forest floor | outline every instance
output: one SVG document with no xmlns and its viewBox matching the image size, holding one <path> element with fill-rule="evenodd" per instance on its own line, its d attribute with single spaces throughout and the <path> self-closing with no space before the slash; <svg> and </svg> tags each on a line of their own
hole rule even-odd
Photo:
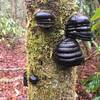
<svg viewBox="0 0 100 100">
<path fill-rule="evenodd" d="M 85 88 L 81 83 L 82 80 L 88 79 L 88 77 L 92 75 L 96 72 L 100 71 L 99 67 L 98 69 L 97 66 L 100 67 L 100 58 L 99 56 L 99 61 L 96 61 L 96 58 L 94 57 L 92 58 L 86 62 L 87 63 L 83 66 L 79 66 L 82 68 L 78 69 L 79 70 L 78 73 L 79 74 L 77 82 L 76 91 L 78 95 L 78 100 L 92 100 L 94 96 L 94 94 L 90 93 L 86 93 Z"/>
<path fill-rule="evenodd" d="M 25 42 L 23 39 L 21 40 L 14 45 L 12 46 L 6 45 L 8 44 L 4 41 L 0 41 L 0 100 L 28 100 L 26 99 L 27 97 L 27 89 L 23 84 L 23 73 L 25 72 L 26 56 Z M 85 65 L 79 67 L 78 71 L 79 77 L 78 77 L 76 90 L 78 95 L 78 100 L 92 100 L 93 96 L 92 94 L 88 94 L 84 91 L 84 87 L 83 86 L 80 82 L 80 80 L 85 79 L 91 75 L 92 74 L 99 70 L 100 70 L 100 69 L 98 69 L 100 66 L 100 57 L 95 57 L 95 56 L 91 58 L 85 63 Z"/>
<path fill-rule="evenodd" d="M 88 79 L 92 74 L 93 76 L 96 72 L 100 72 L 100 52 L 97 56 L 96 53 L 94 53 L 96 50 L 97 49 L 93 46 L 91 50 L 89 51 L 89 55 L 92 55 L 90 56 L 85 55 L 85 59 L 86 57 L 87 59 L 84 65 L 78 67 L 78 78 L 77 82 L 76 91 L 78 95 L 78 100 L 93 100 L 93 99 L 95 95 L 95 92 L 94 94 L 92 93 L 88 93 L 85 91 L 85 87 L 81 84 L 82 81 Z M 98 45 L 100 43 L 100 39 L 98 39 L 96 41 Z M 82 48 L 84 48 L 83 46 Z"/>
<path fill-rule="evenodd" d="M 15 44 L 16 45 L 11 46 L 7 43 L 4 41 L 0 41 L 0 100 L 28 100 L 26 99 L 27 97 L 26 93 L 27 95 L 26 87 L 23 86 L 23 74 L 25 70 L 26 56 L 25 44 L 24 40 L 20 40 L 20 41 Z"/>
</svg>

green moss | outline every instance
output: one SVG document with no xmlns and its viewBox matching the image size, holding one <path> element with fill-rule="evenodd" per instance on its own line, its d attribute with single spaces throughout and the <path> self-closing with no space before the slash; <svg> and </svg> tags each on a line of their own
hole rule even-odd
<svg viewBox="0 0 100 100">
<path fill-rule="evenodd" d="M 57 69 L 57 66 L 53 60 L 52 56 L 53 50 L 55 47 L 57 43 L 61 38 L 61 27 L 62 26 L 64 29 L 63 25 L 64 25 L 64 21 L 62 24 L 62 21 L 61 20 L 65 18 L 63 18 L 63 14 L 61 14 L 60 17 L 58 15 L 57 18 L 60 21 L 56 21 L 58 22 L 62 25 L 61 26 L 57 26 L 60 29 L 56 29 L 52 32 L 46 32 L 42 31 L 39 27 L 36 26 L 36 23 L 33 18 L 30 23 L 29 30 L 27 37 L 27 53 L 28 61 L 27 68 L 29 73 L 30 70 L 30 74 L 32 72 L 38 76 L 40 80 L 37 85 L 32 86 L 30 83 L 29 86 L 28 92 L 29 94 L 29 100 L 64 100 L 62 99 L 71 100 L 75 100 L 75 90 L 76 72 L 76 68 L 71 68 L 65 71 L 61 71 Z M 57 24 L 55 25 L 60 25 L 58 24 Z M 64 15 L 65 17 L 65 14 Z"/>
</svg>

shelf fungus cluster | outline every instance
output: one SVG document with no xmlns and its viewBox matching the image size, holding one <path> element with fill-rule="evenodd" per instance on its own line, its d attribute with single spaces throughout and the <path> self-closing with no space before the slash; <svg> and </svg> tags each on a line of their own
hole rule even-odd
<svg viewBox="0 0 100 100">
<path fill-rule="evenodd" d="M 83 15 L 77 14 L 78 15 L 74 15 L 71 17 L 69 19 L 66 23 L 65 26 L 65 39 L 64 39 L 58 43 L 58 44 L 55 49 L 53 54 L 55 62 L 59 65 L 61 65 L 61 68 L 66 69 L 66 68 L 80 65 L 84 63 L 84 56 L 80 48 L 80 46 L 76 40 L 77 39 L 79 39 L 83 41 L 91 41 L 93 37 L 93 34 L 91 30 L 91 24 L 88 17 Z"/>
<path fill-rule="evenodd" d="M 82 52 L 80 48 L 80 46 L 76 40 L 77 39 L 79 39 L 83 41 L 91 41 L 93 37 L 93 34 L 91 30 L 91 24 L 88 17 L 80 14 L 76 14 L 72 16 L 71 16 L 67 22 L 65 24 L 65 39 L 64 39 L 58 43 L 58 44 L 55 49 L 53 55 L 55 62 L 59 65 L 63 66 L 65 68 L 81 65 L 84 61 L 84 57 Z M 54 27 L 55 23 L 55 16 L 49 12 L 44 11 L 40 11 L 35 14 L 35 19 L 37 23 L 38 26 L 42 28 L 48 29 L 49 28 Z"/>
<path fill-rule="evenodd" d="M 40 11 L 35 14 L 35 19 L 37 23 L 38 26 L 45 29 L 50 28 L 52 28 L 54 26 L 55 22 L 55 16 L 53 14 L 48 11 Z"/>
<path fill-rule="evenodd" d="M 91 25 L 88 17 L 80 14 L 76 15 L 74 15 L 71 17 L 70 18 L 66 24 L 65 25 L 65 33 L 66 37 L 74 38 L 75 39 L 79 39 L 85 41 L 91 41 L 93 37 L 93 33 L 91 31 Z"/>
</svg>

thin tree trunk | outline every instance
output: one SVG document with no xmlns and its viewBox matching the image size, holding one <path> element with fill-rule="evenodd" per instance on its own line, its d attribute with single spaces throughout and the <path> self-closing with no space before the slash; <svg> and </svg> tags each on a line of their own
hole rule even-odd
<svg viewBox="0 0 100 100">
<path fill-rule="evenodd" d="M 100 5 L 98 0 L 94 0 L 94 3 L 97 9 L 98 7 L 99 9 Z"/>
<path fill-rule="evenodd" d="M 16 12 L 16 7 L 17 1 L 15 0 L 11 0 L 12 13 L 12 16 L 15 20 L 16 18 L 17 13 L 16 15 L 17 10 Z"/>
<path fill-rule="evenodd" d="M 28 18 L 29 26 L 27 36 L 27 51 L 28 61 L 27 65 L 28 73 L 30 72 L 30 73 L 32 72 L 39 77 L 40 80 L 39 81 L 36 85 L 33 85 L 29 84 L 28 92 L 29 100 L 76 100 L 76 95 L 75 88 L 77 75 L 76 74 L 76 67 L 72 68 L 69 68 L 69 69 L 65 71 L 61 71 L 57 69 L 57 66 L 53 60 L 52 57 L 53 50 L 56 45 L 58 40 L 60 40 L 61 36 L 61 29 L 64 28 L 64 20 L 66 16 L 68 16 L 67 17 L 71 15 L 73 10 L 74 10 L 74 0 L 47 0 L 53 2 L 49 2 L 47 6 L 46 7 L 47 2 L 46 0 L 26 0 L 27 7 L 28 11 Z M 34 12 L 39 9 L 36 8 L 47 9 L 52 10 L 52 11 L 56 16 L 56 24 L 57 28 L 52 32 L 46 32 L 42 31 L 39 27 L 37 27 L 35 22 L 34 19 Z M 45 3 L 45 5 L 42 4 Z M 30 5 L 32 4 L 33 6 Z M 42 2 L 44 3 L 41 3 Z"/>
</svg>

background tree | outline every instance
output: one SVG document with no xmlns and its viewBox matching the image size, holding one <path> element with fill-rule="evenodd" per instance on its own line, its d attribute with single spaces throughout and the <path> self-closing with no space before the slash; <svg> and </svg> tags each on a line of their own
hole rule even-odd
<svg viewBox="0 0 100 100">
<path fill-rule="evenodd" d="M 57 43 L 61 38 L 64 33 L 64 25 L 65 19 L 72 15 L 72 14 L 75 10 L 75 0 L 26 0 L 27 11 L 28 17 L 28 23 L 27 42 L 27 54 L 28 59 L 27 68 L 28 78 L 30 73 L 31 74 L 33 73 L 38 76 L 40 80 L 39 80 L 38 84 L 34 85 L 33 85 L 29 83 L 28 90 L 29 100 L 76 100 L 75 86 L 76 82 L 77 75 L 76 74 L 76 67 L 72 68 L 69 68 L 69 69 L 65 71 L 61 71 L 57 69 L 57 65 L 54 62 L 52 58 L 53 49 L 54 49 Z M 34 18 L 34 14 L 41 9 L 48 10 L 52 12 L 56 17 L 55 27 L 52 32 L 43 31 L 42 29 L 37 26 L 35 21 Z"/>
</svg>

